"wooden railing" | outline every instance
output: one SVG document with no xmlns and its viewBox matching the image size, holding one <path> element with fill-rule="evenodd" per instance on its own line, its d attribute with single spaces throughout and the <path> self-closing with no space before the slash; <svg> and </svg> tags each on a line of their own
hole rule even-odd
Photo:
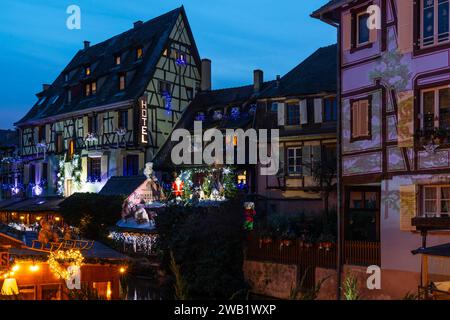
<svg viewBox="0 0 450 320">
<path fill-rule="evenodd" d="M 337 261 L 337 249 L 335 244 L 330 245 L 316 244 L 308 244 L 299 239 L 288 241 L 276 239 L 265 240 L 253 234 L 248 237 L 246 252 L 246 259 L 273 263 L 286 264 L 293 264 L 297 266 L 300 278 L 305 274 L 305 286 L 310 287 L 314 286 L 315 282 L 315 270 L 317 267 L 331 269 L 336 269 Z M 362 266 L 376 265 L 380 266 L 380 246 L 379 242 L 352 241 L 345 241 L 343 253 L 343 263 L 348 264 Z"/>
<path fill-rule="evenodd" d="M 354 241 L 345 241 L 344 250 L 344 264 L 364 266 L 376 265 L 379 266 L 381 265 L 381 261 L 380 254 L 381 256 L 380 247 L 380 242 Z"/>
</svg>

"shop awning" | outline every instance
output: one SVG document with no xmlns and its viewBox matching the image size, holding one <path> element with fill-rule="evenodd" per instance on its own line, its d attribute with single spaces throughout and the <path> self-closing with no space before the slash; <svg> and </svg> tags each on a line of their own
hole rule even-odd
<svg viewBox="0 0 450 320">
<path fill-rule="evenodd" d="M 425 248 L 420 248 L 416 250 L 411 251 L 414 255 L 418 254 L 422 254 L 432 256 L 446 257 L 450 257 L 450 243 L 446 244 Z"/>
</svg>

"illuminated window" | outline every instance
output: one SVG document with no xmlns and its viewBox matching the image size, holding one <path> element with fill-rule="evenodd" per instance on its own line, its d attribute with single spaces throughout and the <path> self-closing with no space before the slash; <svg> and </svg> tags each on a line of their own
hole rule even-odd
<svg viewBox="0 0 450 320">
<path fill-rule="evenodd" d="M 243 184 L 243 185 L 247 184 L 247 175 L 246 171 L 243 171 L 243 172 L 239 174 L 237 178 L 238 180 L 238 184 Z"/>
<path fill-rule="evenodd" d="M 75 144 L 74 140 L 70 140 L 68 144 L 68 158 L 69 160 L 73 159 L 73 158 L 75 151 Z"/>
<path fill-rule="evenodd" d="M 138 60 L 143 58 L 143 51 L 142 47 L 138 47 L 140 48 L 137 48 L 136 53 L 136 59 Z"/>
<path fill-rule="evenodd" d="M 86 66 L 85 69 L 85 75 L 87 76 L 91 75 L 91 67 L 90 66 Z"/>
<path fill-rule="evenodd" d="M 121 74 L 119 77 L 119 90 L 125 90 L 126 84 L 126 78 L 125 74 Z"/>
<path fill-rule="evenodd" d="M 19 286 L 19 290 L 20 296 L 22 300 L 36 300 L 36 287 L 34 286 Z"/>
<path fill-rule="evenodd" d="M 93 282 L 93 287 L 97 292 L 98 296 L 107 300 L 111 300 L 112 297 L 111 282 L 107 281 L 109 282 Z"/>
<path fill-rule="evenodd" d="M 120 54 L 119 54 L 115 56 L 115 63 L 116 65 L 120 65 L 121 63 L 121 58 Z"/>
<path fill-rule="evenodd" d="M 61 286 L 59 285 L 41 285 L 41 300 L 61 300 Z"/>
<path fill-rule="evenodd" d="M 88 180 L 91 182 L 100 182 L 101 180 L 101 158 L 88 158 Z"/>
<path fill-rule="evenodd" d="M 85 86 L 85 96 L 87 97 L 96 94 L 97 90 L 97 85 L 95 81 L 93 82 L 87 83 Z"/>
<path fill-rule="evenodd" d="M 163 56 L 167 57 L 169 55 L 167 47 L 163 52 Z"/>
<path fill-rule="evenodd" d="M 237 135 L 234 135 L 233 138 L 233 145 L 236 146 L 238 145 L 238 139 Z"/>
</svg>

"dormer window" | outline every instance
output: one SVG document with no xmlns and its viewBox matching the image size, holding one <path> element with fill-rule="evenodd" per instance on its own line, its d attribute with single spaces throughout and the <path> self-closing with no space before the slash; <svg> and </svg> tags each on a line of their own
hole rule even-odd
<svg viewBox="0 0 450 320">
<path fill-rule="evenodd" d="M 71 89 L 68 89 L 67 92 L 66 101 L 69 105 L 71 103 L 72 99 L 72 93 Z"/>
<path fill-rule="evenodd" d="M 121 55 L 119 54 L 118 53 L 115 57 L 115 65 L 121 65 Z"/>
<path fill-rule="evenodd" d="M 69 74 L 67 73 L 65 74 L 64 75 L 64 81 L 67 82 L 69 81 Z"/>
<path fill-rule="evenodd" d="M 139 60 L 143 58 L 143 49 L 142 47 L 138 47 L 136 50 L 136 60 Z"/>
<path fill-rule="evenodd" d="M 50 101 L 50 103 L 51 105 L 56 103 L 57 99 L 58 101 L 59 96 L 53 96 Z"/>
<path fill-rule="evenodd" d="M 95 80 L 94 82 L 87 83 L 85 86 L 85 96 L 87 97 L 96 94 L 97 88 Z"/>
<path fill-rule="evenodd" d="M 91 74 L 91 67 L 90 66 L 86 66 L 85 69 L 85 76 L 90 76 Z"/>
<path fill-rule="evenodd" d="M 119 90 L 125 90 L 126 86 L 126 75 L 124 74 L 120 74 L 119 77 Z"/>
</svg>

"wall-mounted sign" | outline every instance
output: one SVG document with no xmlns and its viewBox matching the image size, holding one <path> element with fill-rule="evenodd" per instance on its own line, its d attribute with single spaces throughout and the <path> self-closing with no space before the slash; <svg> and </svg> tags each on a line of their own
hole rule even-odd
<svg viewBox="0 0 450 320">
<path fill-rule="evenodd" d="M 4 269 L 8 269 L 9 263 L 9 256 L 8 252 L 0 252 L 0 270 Z"/>
<path fill-rule="evenodd" d="M 138 129 L 137 133 L 138 139 L 140 145 L 147 145 L 148 143 L 148 113 L 147 98 L 146 96 L 139 98 L 138 105 L 138 111 L 139 109 L 138 118 Z"/>
</svg>

